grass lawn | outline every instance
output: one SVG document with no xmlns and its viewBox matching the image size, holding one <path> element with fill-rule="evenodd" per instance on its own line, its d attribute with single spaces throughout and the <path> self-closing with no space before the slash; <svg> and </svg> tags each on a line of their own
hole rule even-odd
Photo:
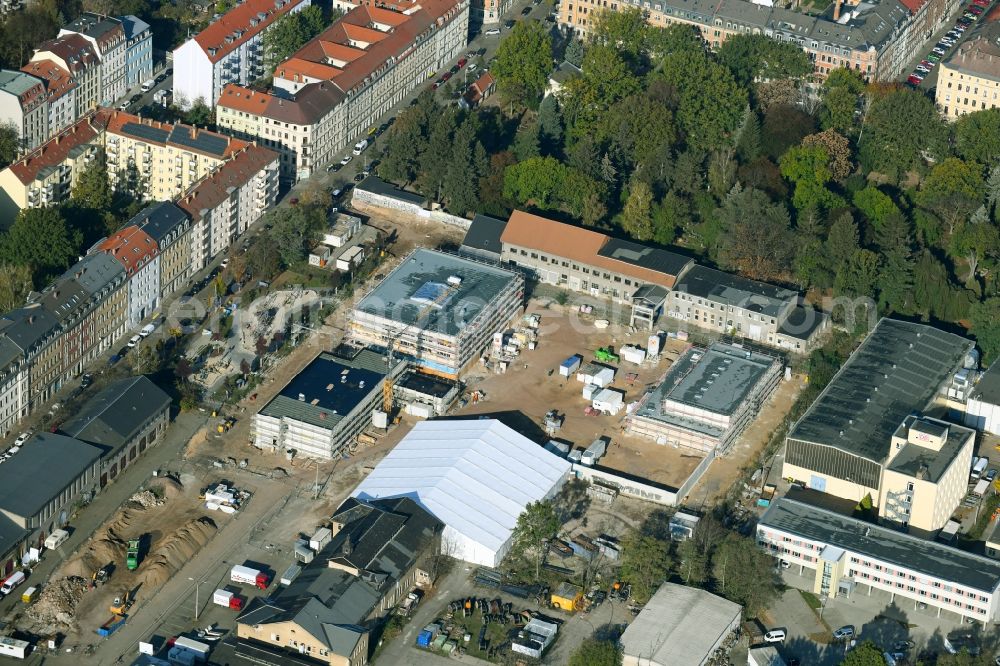
<svg viewBox="0 0 1000 666">
<path fill-rule="evenodd" d="M 801 590 L 799 592 L 806 603 L 814 610 L 820 609 L 822 604 L 820 600 L 815 594 Z"/>
</svg>

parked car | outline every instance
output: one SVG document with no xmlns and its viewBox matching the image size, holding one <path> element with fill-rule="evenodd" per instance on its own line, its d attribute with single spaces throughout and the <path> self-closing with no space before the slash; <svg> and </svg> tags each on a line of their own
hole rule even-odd
<svg viewBox="0 0 1000 666">
<path fill-rule="evenodd" d="M 455 74 L 461 69 L 459 65 L 455 64 L 449 71 L 449 73 L 453 75 Z"/>
<path fill-rule="evenodd" d="M 936 64 L 928 60 L 922 60 L 920 64 L 920 66 L 930 69 L 933 69 L 934 65 Z"/>
<path fill-rule="evenodd" d="M 463 67 L 467 64 L 468 60 L 467 58 L 462 58 L 457 61 L 457 65 L 459 68 Z"/>
<path fill-rule="evenodd" d="M 81 379 L 81 388 L 87 388 L 93 383 L 93 379 L 92 375 L 88 373 L 83 375 Z"/>
<path fill-rule="evenodd" d="M 33 434 L 31 429 L 20 434 L 16 439 L 13 446 L 19 446 L 25 443 L 31 436 Z"/>
<path fill-rule="evenodd" d="M 343 193 L 342 189 L 337 188 L 339 189 L 334 189 L 332 192 L 332 196 L 334 199 L 338 199 Z"/>
<path fill-rule="evenodd" d="M 439 78 L 438 80 L 434 82 L 432 86 L 432 90 L 436 90 L 438 88 L 444 83 L 444 79 L 443 78 Z"/>
<path fill-rule="evenodd" d="M 918 86 L 923 80 L 916 75 L 912 74 L 907 78 L 907 83 L 914 86 Z"/>
<path fill-rule="evenodd" d="M 521 14 L 523 16 L 527 16 L 531 13 L 532 9 L 530 6 L 522 9 Z"/>
<path fill-rule="evenodd" d="M 764 634 L 763 640 L 768 643 L 780 643 L 784 641 L 786 637 L 786 633 L 785 629 L 773 629 Z"/>
<path fill-rule="evenodd" d="M 485 37 L 486 36 L 497 36 L 501 34 L 501 33 L 500 29 L 494 28 L 493 28 L 484 32 Z"/>
<path fill-rule="evenodd" d="M 127 343 L 127 347 L 133 348 L 142 340 L 141 336 L 137 334 L 131 337 Z"/>
<path fill-rule="evenodd" d="M 846 625 L 839 628 L 833 632 L 833 638 L 836 640 L 849 640 L 855 637 L 855 627 L 851 625 Z"/>
<path fill-rule="evenodd" d="M 997 477 L 998 473 L 998 469 L 989 469 L 986 474 L 983 478 L 989 482 L 993 482 Z"/>
<path fill-rule="evenodd" d="M 504 26 L 506 29 L 510 29 L 514 27 L 515 21 L 513 20 L 508 20 L 504 22 Z"/>
<path fill-rule="evenodd" d="M 916 71 L 925 76 L 930 73 L 930 69 L 921 65 L 918 65 L 915 69 Z"/>
<path fill-rule="evenodd" d="M 441 78 L 445 81 L 449 80 L 452 76 L 452 72 L 449 71 L 444 73 Z"/>
<path fill-rule="evenodd" d="M 341 166 L 345 166 L 353 159 L 351 155 L 345 155 L 340 162 Z"/>
<path fill-rule="evenodd" d="M 327 172 L 337 172 L 340 170 L 341 166 L 339 163 L 335 163 L 330 165 L 327 167 Z"/>
</svg>

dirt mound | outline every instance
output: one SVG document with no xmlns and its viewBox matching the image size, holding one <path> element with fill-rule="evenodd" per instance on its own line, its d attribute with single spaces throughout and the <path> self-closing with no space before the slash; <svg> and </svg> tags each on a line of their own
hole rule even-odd
<svg viewBox="0 0 1000 666">
<path fill-rule="evenodd" d="M 165 499 L 160 499 L 157 494 L 150 490 L 145 490 L 133 494 L 129 499 L 126 506 L 144 509 L 161 506 L 165 503 Z"/>
<path fill-rule="evenodd" d="M 215 534 L 217 527 L 211 519 L 203 517 L 188 522 L 173 533 L 166 536 L 156 545 L 156 551 L 144 560 L 141 566 L 138 581 L 143 588 L 155 589 L 161 586 L 197 553 Z"/>
<path fill-rule="evenodd" d="M 49 635 L 70 630 L 75 626 L 74 611 L 87 592 L 88 584 L 84 578 L 74 576 L 54 580 L 43 588 L 38 600 L 26 610 L 19 626 L 21 630 L 40 635 Z"/>
</svg>

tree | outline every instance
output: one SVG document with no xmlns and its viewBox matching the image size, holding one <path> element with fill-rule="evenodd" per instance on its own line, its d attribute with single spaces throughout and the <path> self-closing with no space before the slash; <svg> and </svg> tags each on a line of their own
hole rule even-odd
<svg viewBox="0 0 1000 666">
<path fill-rule="evenodd" d="M 622 229 L 634 239 L 640 241 L 647 241 L 653 237 L 654 231 L 651 217 L 652 193 L 648 185 L 642 181 L 637 181 L 630 187 L 628 196 L 620 218 Z"/>
<path fill-rule="evenodd" d="M 631 62 L 635 63 L 647 47 L 647 41 L 650 29 L 643 11 L 637 7 L 628 7 L 617 10 L 600 10 L 593 22 L 593 27 L 590 33 L 593 44 L 609 47 L 620 53 Z"/>
<path fill-rule="evenodd" d="M 555 95 L 549 95 L 544 98 L 539 106 L 538 115 L 538 128 L 544 154 L 557 156 L 562 154 L 563 123 L 558 101 Z"/>
<path fill-rule="evenodd" d="M 789 269 L 794 252 L 794 245 L 791 233 L 789 215 L 782 205 L 773 203 L 762 192 L 749 188 L 743 189 L 738 186 L 727 195 L 718 215 L 722 228 L 722 235 L 719 242 L 719 259 L 722 266 L 753 278 L 765 280 L 779 278 Z M 754 224 L 747 224 L 746 220 L 754 220 Z"/>
<path fill-rule="evenodd" d="M 79 231 L 70 229 L 60 212 L 54 208 L 27 208 L 20 211 L 14 223 L 0 239 L 0 262 L 22 265 L 31 267 L 35 284 L 47 283 L 48 279 L 66 269 L 80 253 L 82 242 L 82 235 Z"/>
<path fill-rule="evenodd" d="M 991 297 L 973 306 L 971 313 L 972 333 L 975 337 L 979 347 L 983 352 L 983 364 L 985 368 L 1000 356 L 1000 297 Z"/>
<path fill-rule="evenodd" d="M 694 539 L 686 539 L 677 546 L 678 568 L 678 573 L 687 585 L 697 585 L 702 583 L 708 578 L 708 556 Z"/>
<path fill-rule="evenodd" d="M 577 39 L 570 39 L 567 44 L 564 55 L 564 60 L 578 67 L 582 65 L 584 54 L 584 47 L 582 41 Z"/>
<path fill-rule="evenodd" d="M 449 210 L 458 215 L 463 215 L 476 208 L 478 201 L 479 170 L 474 160 L 476 140 L 474 124 L 467 120 L 458 127 L 454 134 L 451 158 L 446 170 L 443 189 Z"/>
<path fill-rule="evenodd" d="M 742 123 L 747 102 L 747 91 L 738 85 L 727 68 L 711 60 L 703 50 L 671 53 L 665 57 L 659 75 L 665 83 L 677 91 L 676 120 L 689 145 L 706 150 L 716 148 L 725 143 Z"/>
<path fill-rule="evenodd" d="M 77 204 L 96 212 L 109 210 L 113 199 L 113 195 L 107 172 L 107 166 L 103 150 L 99 150 L 96 158 L 80 172 L 77 182 L 71 192 L 71 197 Z"/>
<path fill-rule="evenodd" d="M 774 582 L 773 560 L 750 541 L 730 532 L 716 548 L 712 558 L 714 579 L 718 590 L 723 596 L 742 605 L 747 616 L 754 616 L 766 607 L 777 595 L 777 589 Z"/>
<path fill-rule="evenodd" d="M 215 117 L 212 109 L 208 107 L 203 99 L 199 98 L 185 114 L 185 122 L 190 125 L 201 127 L 214 127 Z"/>
<path fill-rule="evenodd" d="M 856 134 L 857 123 L 854 118 L 858 109 L 860 97 L 865 89 L 865 82 L 859 72 L 848 68 L 839 68 L 830 72 L 823 85 L 822 96 L 822 106 L 820 112 L 821 123 L 824 129 L 833 129 L 844 134 Z"/>
<path fill-rule="evenodd" d="M 915 198 L 918 204 L 933 213 L 948 226 L 949 234 L 953 233 L 958 225 L 972 213 L 981 201 L 983 188 L 982 166 L 975 162 L 965 162 L 956 158 L 948 158 L 935 166 L 922 184 Z"/>
<path fill-rule="evenodd" d="M 780 159 L 787 150 L 803 141 L 805 137 L 814 133 L 816 129 L 815 118 L 795 105 L 779 104 L 768 108 L 763 118 L 761 137 L 762 151 L 776 161 Z"/>
<path fill-rule="evenodd" d="M 425 102 L 408 108 L 400 113 L 397 120 L 389 130 L 382 163 L 379 168 L 379 174 L 388 180 L 401 184 L 412 182 L 418 175 L 421 158 L 427 147 L 429 133 L 428 124 L 428 117 L 425 111 L 426 99 L 417 98 Z M 432 99 L 429 105 L 434 106 Z"/>
<path fill-rule="evenodd" d="M 737 34 L 723 42 L 718 51 L 719 61 L 730 69 L 737 82 L 747 87 L 756 80 L 795 79 L 803 77 L 813 72 L 813 66 L 805 52 L 794 43 L 775 40 L 762 34 Z"/>
<path fill-rule="evenodd" d="M 583 62 L 583 73 L 566 81 L 562 98 L 566 117 L 570 120 L 573 137 L 593 133 L 604 115 L 613 104 L 639 91 L 640 87 L 639 81 L 629 68 L 622 56 L 611 46 L 596 43 L 588 48 Z"/>
<path fill-rule="evenodd" d="M 34 288 L 31 269 L 27 265 L 4 264 L 0 266 L 0 310 L 7 312 L 23 304 L 28 293 Z"/>
<path fill-rule="evenodd" d="M 453 136 L 457 126 L 457 115 L 453 106 L 445 109 L 440 109 L 439 113 L 433 123 L 426 150 L 423 152 L 420 163 L 420 176 L 418 180 L 424 192 L 435 201 L 440 200 L 446 172 L 452 157 Z"/>
<path fill-rule="evenodd" d="M 853 205 L 876 227 L 882 224 L 889 216 L 902 214 L 899 208 L 889 196 L 872 184 L 854 194 Z"/>
<path fill-rule="evenodd" d="M 268 281 L 281 270 L 281 255 L 275 244 L 266 240 L 261 240 L 252 244 L 246 254 L 247 267 L 255 279 Z"/>
<path fill-rule="evenodd" d="M 602 198 L 604 191 L 601 185 L 585 174 L 550 157 L 535 157 L 507 167 L 504 173 L 503 196 L 523 204 L 532 205 L 543 210 L 562 210 L 575 216 L 582 217 L 588 206 L 592 212 L 594 202 L 590 198 L 596 196 L 599 203 Z"/>
<path fill-rule="evenodd" d="M 841 662 L 841 666 L 885 666 L 886 662 L 882 650 L 871 641 L 865 641 L 846 653 L 844 660 Z"/>
<path fill-rule="evenodd" d="M 632 587 L 632 594 L 641 604 L 649 600 L 661 583 L 665 581 L 670 571 L 672 563 L 667 543 L 633 529 L 623 540 L 621 545 L 619 574 L 623 580 L 628 580 Z"/>
<path fill-rule="evenodd" d="M 740 129 L 737 141 L 737 150 L 740 157 L 743 162 L 751 162 L 760 155 L 762 151 L 761 140 L 761 130 L 759 118 L 755 112 L 748 107 L 745 113 L 743 124 Z"/>
<path fill-rule="evenodd" d="M 962 115 L 955 123 L 955 145 L 956 151 L 961 158 L 978 162 L 984 165 L 994 165 L 1000 158 L 1000 108 L 990 108 Z"/>
<path fill-rule="evenodd" d="M 595 638 L 587 638 L 570 657 L 567 666 L 619 666 L 622 660 L 621 651 L 615 641 L 605 640 L 599 640 Z"/>
<path fill-rule="evenodd" d="M 532 105 L 539 100 L 546 86 L 553 62 L 550 37 L 538 22 L 519 21 L 499 46 L 496 53 L 496 59 L 491 72 L 496 79 L 498 94 L 505 104 Z"/>
<path fill-rule="evenodd" d="M 653 237 L 656 242 L 662 245 L 670 245 L 674 243 L 679 231 L 690 225 L 692 218 L 691 210 L 687 200 L 671 191 L 667 193 L 661 201 L 655 205 L 652 212 L 653 224 Z"/>
<path fill-rule="evenodd" d="M 801 144 L 804 148 L 821 147 L 825 150 L 828 157 L 827 167 L 832 180 L 841 181 L 851 174 L 852 168 L 850 142 L 846 137 L 831 128 L 822 132 L 807 136 L 803 139 Z"/>
<path fill-rule="evenodd" d="M 270 68 L 285 60 L 325 28 L 328 22 L 319 6 L 311 5 L 298 12 L 286 14 L 278 19 L 263 35 L 263 42 L 266 62 Z"/>
<path fill-rule="evenodd" d="M 846 263 L 842 265 L 836 276 L 835 286 L 838 294 L 855 297 L 874 298 L 879 272 L 879 256 L 875 253 L 866 249 L 859 249 L 854 252 Z"/>
<path fill-rule="evenodd" d="M 901 213 L 894 213 L 885 217 L 878 225 L 875 231 L 877 244 L 881 251 L 883 258 L 878 280 L 879 304 L 881 310 L 903 314 L 911 314 L 914 309 L 913 291 L 914 285 L 913 238 L 911 226 L 906 218 Z"/>
<path fill-rule="evenodd" d="M 968 268 L 967 282 L 972 282 L 975 278 L 981 262 L 987 259 L 993 259 L 1000 250 L 1000 231 L 990 219 L 985 207 L 981 206 L 971 217 L 968 223 L 961 226 L 951 239 L 951 250 L 953 254 L 965 258 Z"/>
<path fill-rule="evenodd" d="M 552 503 L 548 501 L 538 501 L 528 505 L 519 516 L 512 534 L 511 551 L 521 557 L 530 555 L 533 559 L 535 566 L 535 574 L 536 580 L 540 575 L 540 567 L 546 553 L 548 542 L 555 536 L 561 525 L 556 511 Z"/>
<path fill-rule="evenodd" d="M 21 150 L 21 143 L 18 128 L 11 122 L 0 124 L 0 169 L 5 168 L 16 160 Z"/>
<path fill-rule="evenodd" d="M 871 104 L 859 143 L 859 152 L 862 163 L 871 170 L 880 172 L 895 180 L 899 179 L 903 173 L 916 167 L 924 157 L 941 158 L 947 153 L 947 130 L 932 101 L 922 93 L 904 88 L 877 98 Z M 920 127 L 920 132 L 912 130 Z"/>
<path fill-rule="evenodd" d="M 849 260 L 859 248 L 859 234 L 857 226 L 850 214 L 845 212 L 836 219 L 831 226 L 825 244 L 826 258 L 835 273 Z"/>
<path fill-rule="evenodd" d="M 538 122 L 532 121 L 528 121 L 520 126 L 515 135 L 515 141 L 513 145 L 513 152 L 519 161 L 527 160 L 533 157 L 537 157 L 541 154 L 540 127 Z"/>
<path fill-rule="evenodd" d="M 299 207 L 280 207 L 272 212 L 272 227 L 269 233 L 271 240 L 277 249 L 282 261 L 287 265 L 291 265 L 305 258 L 306 252 L 319 231 L 325 223 L 325 216 L 321 210 Z"/>
<path fill-rule="evenodd" d="M 800 146 L 794 147 L 784 154 L 780 161 L 782 175 L 794 183 L 793 206 L 801 213 L 807 210 L 826 210 L 841 205 L 843 201 L 825 186 L 831 178 L 830 158 L 825 147 L 821 145 L 814 145 L 810 147 Z"/>
</svg>

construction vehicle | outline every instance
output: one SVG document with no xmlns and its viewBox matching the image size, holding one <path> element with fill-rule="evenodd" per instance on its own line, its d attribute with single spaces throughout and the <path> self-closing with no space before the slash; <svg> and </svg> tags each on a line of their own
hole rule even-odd
<svg viewBox="0 0 1000 666">
<path fill-rule="evenodd" d="M 584 597 L 582 588 L 571 583 L 563 582 L 551 593 L 551 604 L 553 608 L 569 611 L 577 611 L 582 609 L 584 605 Z"/>
<path fill-rule="evenodd" d="M 111 578 L 111 567 L 107 565 L 94 573 L 92 577 L 91 586 L 92 589 L 104 584 Z"/>
<path fill-rule="evenodd" d="M 231 417 L 227 417 L 220 422 L 217 427 L 217 432 L 221 434 L 227 432 L 232 429 L 235 424 L 235 419 Z"/>
<path fill-rule="evenodd" d="M 132 596 L 131 590 L 126 590 L 122 596 L 116 596 L 112 604 L 109 609 L 112 614 L 122 616 L 126 614 L 133 604 L 134 600 Z"/>
<path fill-rule="evenodd" d="M 139 564 L 139 553 L 140 539 L 130 539 L 128 542 L 128 547 L 126 559 L 126 566 L 129 571 L 133 571 L 137 569 Z"/>
<path fill-rule="evenodd" d="M 125 624 L 126 620 L 125 616 L 119 615 L 114 615 L 98 628 L 97 632 L 100 636 L 105 637 L 109 636 Z"/>
<path fill-rule="evenodd" d="M 595 352 L 595 357 L 598 361 L 608 363 L 620 363 L 620 356 L 614 352 L 612 348 L 609 346 L 598 348 Z"/>
</svg>

